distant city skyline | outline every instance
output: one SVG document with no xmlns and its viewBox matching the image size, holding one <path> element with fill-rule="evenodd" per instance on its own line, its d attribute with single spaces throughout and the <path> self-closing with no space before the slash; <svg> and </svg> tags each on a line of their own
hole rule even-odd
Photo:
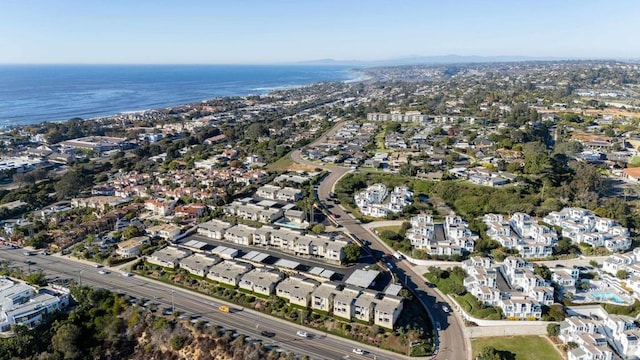
<svg viewBox="0 0 640 360">
<path fill-rule="evenodd" d="M 492 57 L 497 56 L 547 58 L 615 58 L 640 59 L 640 23 L 636 18 L 640 11 L 640 2 L 629 0 L 610 1 L 570 0 L 511 1 L 501 0 L 486 2 L 469 0 L 447 1 L 305 1 L 283 0 L 211 1 L 197 0 L 185 2 L 140 0 L 136 1 L 116 0 L 105 2 L 70 0 L 50 1 L 42 0 L 0 1 L 0 64 L 269 64 L 303 62 L 324 59 L 374 61 L 413 57 L 451 55 Z"/>
</svg>

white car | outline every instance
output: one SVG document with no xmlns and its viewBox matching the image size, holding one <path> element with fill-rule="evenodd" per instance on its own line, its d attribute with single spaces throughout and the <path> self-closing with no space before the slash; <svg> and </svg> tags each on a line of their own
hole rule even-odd
<svg viewBox="0 0 640 360">
<path fill-rule="evenodd" d="M 445 313 L 449 313 L 451 310 L 449 306 L 445 304 L 442 305 L 442 309 Z"/>
<path fill-rule="evenodd" d="M 108 274 L 110 272 L 103 270 L 99 270 L 98 273 L 104 275 Z"/>
<path fill-rule="evenodd" d="M 365 355 L 365 351 L 359 348 L 354 348 L 352 351 L 353 353 L 361 355 Z"/>
<path fill-rule="evenodd" d="M 308 337 L 308 333 L 304 331 L 297 331 L 297 333 L 296 334 L 301 337 L 306 337 L 304 338 Z"/>
<path fill-rule="evenodd" d="M 131 273 L 127 272 L 122 272 L 122 276 L 129 277 L 133 276 L 132 275 Z"/>
</svg>

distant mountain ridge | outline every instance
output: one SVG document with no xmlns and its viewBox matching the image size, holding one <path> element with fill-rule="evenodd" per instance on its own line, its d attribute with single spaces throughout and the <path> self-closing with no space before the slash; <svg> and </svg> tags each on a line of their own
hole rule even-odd
<svg viewBox="0 0 640 360">
<path fill-rule="evenodd" d="M 514 62 L 523 61 L 541 61 L 564 60 L 578 60 L 578 58 L 544 57 L 516 56 L 479 56 L 471 55 L 467 56 L 459 55 L 440 55 L 436 56 L 412 56 L 400 58 L 381 60 L 346 60 L 324 59 L 297 62 L 296 64 L 307 65 L 321 65 L 352 66 L 363 66 L 367 67 L 380 66 L 417 65 L 424 64 L 443 64 L 466 63 Z"/>
</svg>

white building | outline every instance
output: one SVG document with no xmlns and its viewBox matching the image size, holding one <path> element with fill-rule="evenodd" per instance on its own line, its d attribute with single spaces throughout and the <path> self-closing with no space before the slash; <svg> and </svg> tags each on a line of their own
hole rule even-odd
<svg viewBox="0 0 640 360">
<path fill-rule="evenodd" d="M 500 306 L 506 318 L 514 320 L 539 320 L 542 316 L 542 306 L 554 304 L 554 289 L 542 278 L 533 272 L 533 266 L 522 258 L 508 257 L 501 266 L 495 266 L 492 259 L 479 257 L 473 257 L 463 262 L 463 268 L 468 275 L 463 283 L 468 292 L 472 294 L 486 306 Z M 508 288 L 499 288 L 497 279 L 501 274 L 508 283 Z"/>
<path fill-rule="evenodd" d="M 558 212 L 552 212 L 544 218 L 544 222 L 562 227 L 562 236 L 566 237 L 577 243 L 585 243 L 595 247 L 604 247 L 613 252 L 624 251 L 629 249 L 631 245 L 631 240 L 628 229 L 620 225 L 614 220 L 600 217 L 585 209 L 568 207 Z"/>
<path fill-rule="evenodd" d="M 0 333 L 10 333 L 12 325 L 19 324 L 32 328 L 42 321 L 44 316 L 62 308 L 68 305 L 69 299 L 68 294 L 49 291 L 39 291 L 35 288 L 25 283 L 6 278 L 0 278 Z"/>
<path fill-rule="evenodd" d="M 518 250 L 520 256 L 527 259 L 536 258 L 545 258 L 551 256 L 553 251 L 553 247 L 558 241 L 557 234 L 551 229 L 543 225 L 537 224 L 533 218 L 526 214 L 522 213 L 514 213 L 507 221 L 503 215 L 497 214 L 488 214 L 484 215 L 483 220 L 487 227 L 487 235 L 500 243 L 503 248 L 508 249 L 514 249 Z"/>
<path fill-rule="evenodd" d="M 572 360 L 611 360 L 616 358 L 620 355 L 626 359 L 640 359 L 640 330 L 636 327 L 634 318 L 629 316 L 609 314 L 600 306 L 585 306 L 583 307 L 573 307 L 568 309 L 571 316 L 565 319 L 560 325 L 560 340 L 567 344 L 571 342 L 576 343 L 578 347 L 568 351 L 568 358 Z"/>
<path fill-rule="evenodd" d="M 365 190 L 355 195 L 355 203 L 358 207 L 363 215 L 377 217 L 385 217 L 390 211 L 395 213 L 402 212 L 403 208 L 411 204 L 413 200 L 413 192 L 405 186 L 398 186 L 389 194 L 387 187 L 383 184 L 375 184 L 370 186 Z"/>
<path fill-rule="evenodd" d="M 460 217 L 454 216 L 447 216 L 444 223 L 434 223 L 432 215 L 421 214 L 411 218 L 411 228 L 407 230 L 406 237 L 411 241 L 411 245 L 416 249 L 423 250 L 432 255 L 442 255 L 446 256 L 461 255 L 472 252 L 475 244 L 479 237 L 468 229 L 468 225 Z M 443 227 L 444 238 L 438 238 L 436 235 L 436 227 Z"/>
</svg>

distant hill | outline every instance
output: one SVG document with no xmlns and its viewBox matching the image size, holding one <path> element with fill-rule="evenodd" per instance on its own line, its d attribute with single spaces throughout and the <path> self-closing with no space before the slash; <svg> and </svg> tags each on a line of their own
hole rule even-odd
<svg viewBox="0 0 640 360">
<path fill-rule="evenodd" d="M 324 65 L 328 66 L 332 65 L 341 66 L 362 66 L 366 67 L 381 66 L 415 65 L 422 64 L 442 64 L 465 63 L 478 63 L 501 62 L 530 61 L 559 60 L 562 58 L 544 57 L 508 56 L 480 56 L 442 55 L 437 56 L 413 56 L 401 58 L 365 61 L 361 60 L 346 60 L 322 59 L 298 62 L 295 64 L 306 65 Z"/>
</svg>

